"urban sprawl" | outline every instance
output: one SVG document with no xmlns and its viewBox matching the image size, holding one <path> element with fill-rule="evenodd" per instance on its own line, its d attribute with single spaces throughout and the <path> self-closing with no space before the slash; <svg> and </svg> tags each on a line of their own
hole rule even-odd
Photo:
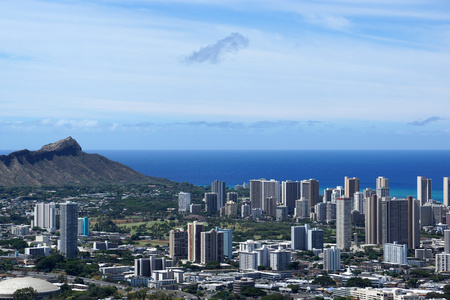
<svg viewBox="0 0 450 300">
<path fill-rule="evenodd" d="M 412 300 L 430 298 L 450 298 L 450 216 L 449 209 L 450 177 L 443 178 L 443 203 L 433 201 L 431 179 L 417 176 L 417 195 L 399 199 L 390 193 L 388 177 L 374 178 L 374 189 L 361 190 L 358 178 L 345 177 L 342 186 L 320 190 L 318 180 L 284 181 L 257 179 L 231 188 L 218 179 L 205 188 L 187 184 L 81 188 L 23 188 L 1 189 L 1 237 L 0 242 L 1 266 L 0 299 L 16 299 L 20 293 L 30 293 L 35 297 L 49 297 L 59 299 L 194 299 L 202 298 L 225 299 L 242 299 L 249 297 L 268 299 L 313 299 Z"/>
</svg>

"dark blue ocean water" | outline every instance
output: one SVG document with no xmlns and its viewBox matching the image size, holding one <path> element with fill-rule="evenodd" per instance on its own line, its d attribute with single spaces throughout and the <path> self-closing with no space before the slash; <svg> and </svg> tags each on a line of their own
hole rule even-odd
<svg viewBox="0 0 450 300">
<path fill-rule="evenodd" d="M 368 187 L 375 188 L 375 181 L 378 176 L 388 177 L 392 196 L 405 197 L 409 195 L 416 196 L 416 188 L 417 176 L 425 176 L 432 179 L 433 193 L 433 199 L 442 201 L 442 195 L 443 177 L 450 177 L 450 151 L 347 151 L 219 151 L 209 150 L 205 151 L 183 150 L 115 151 L 99 150 L 87 152 L 98 153 L 128 166 L 144 174 L 159 177 L 163 177 L 180 182 L 188 182 L 198 185 L 208 185 L 215 180 L 225 181 L 227 186 L 233 186 L 254 179 L 264 178 L 280 180 L 299 180 L 312 178 L 319 179 L 321 194 L 324 188 L 331 187 L 344 186 L 344 176 L 359 177 L 361 189 Z"/>
</svg>

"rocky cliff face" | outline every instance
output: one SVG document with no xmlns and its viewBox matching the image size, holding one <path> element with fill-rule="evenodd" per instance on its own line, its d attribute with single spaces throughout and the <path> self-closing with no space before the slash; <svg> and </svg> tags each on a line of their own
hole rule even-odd
<svg viewBox="0 0 450 300">
<path fill-rule="evenodd" d="M 39 150 L 35 151 L 23 150 L 0 156 L 0 186 L 41 186 L 78 185 L 84 184 L 86 185 L 109 184 L 145 183 L 154 181 L 169 182 L 168 180 L 146 176 L 133 170 L 130 168 L 117 162 L 112 161 L 98 154 L 90 154 L 83 152 L 79 144 L 72 137 L 67 138 L 44 146 Z"/>
</svg>

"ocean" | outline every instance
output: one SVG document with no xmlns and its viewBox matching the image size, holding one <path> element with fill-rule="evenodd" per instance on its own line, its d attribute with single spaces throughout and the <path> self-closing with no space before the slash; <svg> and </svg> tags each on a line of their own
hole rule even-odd
<svg viewBox="0 0 450 300">
<path fill-rule="evenodd" d="M 339 150 L 304 151 L 288 150 L 271 151 L 259 150 L 237 150 L 233 151 L 203 150 L 128 150 L 98 150 L 86 152 L 100 154 L 126 165 L 144 174 L 157 177 L 162 177 L 179 182 L 187 182 L 197 185 L 209 186 L 213 180 L 222 180 L 230 187 L 247 182 L 252 179 L 299 180 L 314 178 L 319 181 L 321 195 L 326 187 L 344 186 L 344 176 L 360 178 L 361 191 L 367 187 L 374 189 L 377 176 L 383 176 L 389 179 L 389 183 L 391 196 L 404 197 L 411 195 L 416 197 L 416 188 L 417 176 L 424 176 L 432 179 L 432 198 L 442 202 L 443 194 L 443 177 L 450 177 L 450 151 L 444 150 L 417 151 L 391 150 L 381 151 Z"/>
<path fill-rule="evenodd" d="M 361 191 L 367 187 L 375 189 L 375 181 L 378 176 L 383 176 L 389 179 L 390 195 L 401 198 L 411 195 L 416 197 L 416 188 L 417 176 L 424 176 L 432 179 L 432 198 L 442 203 L 443 193 L 443 177 L 450 177 L 450 150 L 386 150 L 382 151 L 358 150 L 322 150 L 318 151 L 306 150 L 187 150 L 87 150 L 88 153 L 97 153 L 110 159 L 126 165 L 146 175 L 167 178 L 174 181 L 190 183 L 203 186 L 210 185 L 213 180 L 222 180 L 230 187 L 247 182 L 252 179 L 273 179 L 281 181 L 288 180 L 300 180 L 313 178 L 319 180 L 321 195 L 326 187 L 344 186 L 344 176 L 360 178 Z M 0 154 L 8 154 L 12 151 L 0 150 Z"/>
</svg>

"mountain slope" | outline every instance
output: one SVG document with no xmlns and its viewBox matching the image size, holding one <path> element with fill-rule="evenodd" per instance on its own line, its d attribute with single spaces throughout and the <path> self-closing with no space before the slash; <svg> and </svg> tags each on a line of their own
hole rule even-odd
<svg viewBox="0 0 450 300">
<path fill-rule="evenodd" d="M 37 186 L 86 185 L 111 184 L 152 183 L 156 182 L 165 183 L 171 182 L 166 179 L 147 176 L 140 173 L 124 165 L 97 154 L 90 154 L 83 152 L 79 144 L 73 138 L 69 137 L 54 143 L 43 146 L 40 150 L 36 151 L 23 150 L 0 156 L 0 186 L 12 187 L 13 186 Z"/>
</svg>

